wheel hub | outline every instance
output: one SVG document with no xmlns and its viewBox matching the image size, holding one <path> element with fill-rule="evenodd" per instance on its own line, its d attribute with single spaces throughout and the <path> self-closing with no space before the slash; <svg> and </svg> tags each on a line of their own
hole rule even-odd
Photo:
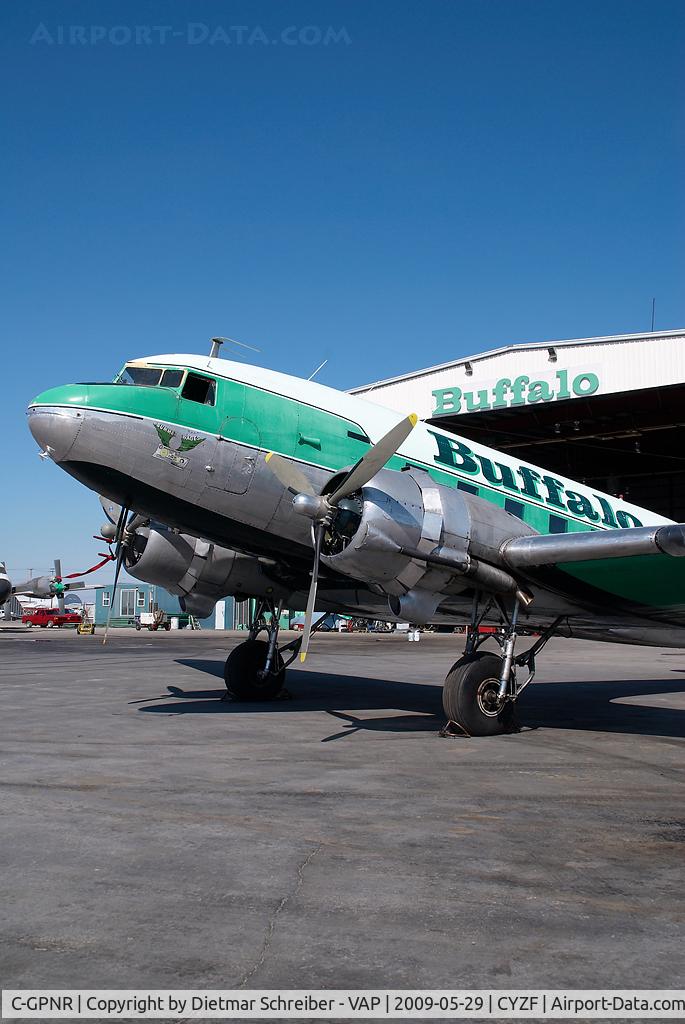
<svg viewBox="0 0 685 1024">
<path fill-rule="evenodd" d="M 477 700 L 480 711 L 488 717 L 496 717 L 500 712 L 502 704 L 499 697 L 499 691 L 500 683 L 498 679 L 492 678 L 488 678 L 480 683 L 477 692 Z"/>
</svg>

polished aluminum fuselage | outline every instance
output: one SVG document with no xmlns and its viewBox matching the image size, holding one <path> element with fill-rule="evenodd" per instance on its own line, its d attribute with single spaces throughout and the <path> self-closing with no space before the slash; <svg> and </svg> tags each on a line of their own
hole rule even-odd
<svg viewBox="0 0 685 1024">
<path fill-rule="evenodd" d="M 57 464 L 92 490 L 173 528 L 252 555 L 273 566 L 274 575 L 287 587 L 292 608 L 304 606 L 312 550 L 311 523 L 294 512 L 292 493 L 285 489 L 266 464 L 259 425 L 240 420 L 240 438 L 193 428 L 189 450 L 160 443 L 159 423 L 150 415 L 98 408 L 97 401 L 52 404 L 49 391 L 29 407 L 29 424 L 36 440 Z M 526 582 L 535 597 L 522 621 L 531 629 L 540 629 L 562 616 L 562 630 L 582 637 L 685 647 L 685 619 L 682 608 L 651 611 L 632 602 L 611 601 L 595 587 L 565 585 L 562 573 L 546 577 L 531 572 Z M 360 579 L 350 579 L 330 571 L 321 579 L 319 607 L 392 620 L 387 597 Z M 455 577 L 446 588 L 434 621 L 461 624 L 468 618 L 472 595 L 468 583 Z M 319 493 L 330 478 L 332 469 L 299 458 L 297 463 Z M 187 429 L 184 424 L 170 424 L 169 428 Z"/>
</svg>

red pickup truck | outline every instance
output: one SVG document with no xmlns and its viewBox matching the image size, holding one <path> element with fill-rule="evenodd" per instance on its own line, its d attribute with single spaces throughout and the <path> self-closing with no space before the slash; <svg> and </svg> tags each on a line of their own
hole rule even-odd
<svg viewBox="0 0 685 1024">
<path fill-rule="evenodd" d="M 64 625 L 77 625 L 81 623 L 82 617 L 80 613 L 70 612 L 60 613 L 59 609 L 45 608 L 36 608 L 22 615 L 22 623 L 30 627 L 34 626 L 39 626 L 42 628 L 60 628 Z"/>
</svg>

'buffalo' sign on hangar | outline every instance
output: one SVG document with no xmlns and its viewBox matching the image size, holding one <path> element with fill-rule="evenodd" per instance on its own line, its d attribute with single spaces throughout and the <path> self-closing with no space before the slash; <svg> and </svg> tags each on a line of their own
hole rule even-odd
<svg viewBox="0 0 685 1024">
<path fill-rule="evenodd" d="M 404 414 L 410 411 L 461 436 L 508 452 L 516 457 L 591 484 L 682 522 L 685 517 L 685 329 L 660 332 L 511 345 L 352 389 L 353 393 Z"/>
</svg>

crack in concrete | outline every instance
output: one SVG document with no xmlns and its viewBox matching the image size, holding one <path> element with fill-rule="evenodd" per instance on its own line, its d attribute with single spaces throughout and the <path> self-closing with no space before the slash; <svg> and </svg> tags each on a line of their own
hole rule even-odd
<svg viewBox="0 0 685 1024">
<path fill-rule="evenodd" d="M 323 847 L 323 843 L 319 843 L 314 849 L 310 851 L 298 867 L 295 884 L 291 890 L 282 897 L 269 919 L 261 950 L 257 959 L 250 969 L 246 971 L 236 985 L 237 989 L 243 988 L 264 963 L 272 941 L 276 924 L 278 918 L 289 902 L 297 896 L 302 886 L 304 879 L 304 871 Z"/>
</svg>

